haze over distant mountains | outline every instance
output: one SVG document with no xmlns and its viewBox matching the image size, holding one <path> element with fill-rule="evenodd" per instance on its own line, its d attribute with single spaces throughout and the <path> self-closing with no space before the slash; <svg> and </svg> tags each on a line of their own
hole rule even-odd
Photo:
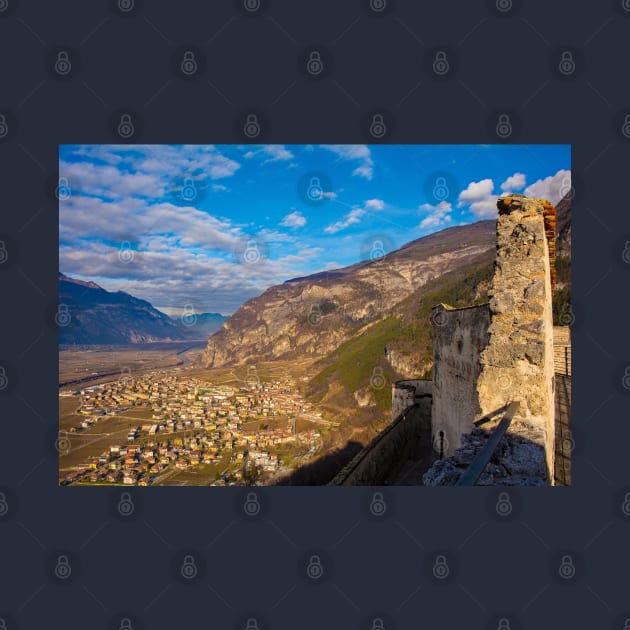
<svg viewBox="0 0 630 630">
<path fill-rule="evenodd" d="M 204 313 L 182 318 L 172 318 L 153 307 L 149 302 L 134 297 L 122 291 L 111 292 L 104 289 L 94 282 L 85 282 L 59 273 L 59 343 L 63 345 L 69 344 L 86 345 L 90 344 L 115 345 L 206 338 L 220 327 L 226 317 L 218 313 Z"/>
</svg>

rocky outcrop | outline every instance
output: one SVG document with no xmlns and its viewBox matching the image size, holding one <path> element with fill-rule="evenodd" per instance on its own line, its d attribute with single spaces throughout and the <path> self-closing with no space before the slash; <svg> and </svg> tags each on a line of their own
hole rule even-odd
<svg viewBox="0 0 630 630">
<path fill-rule="evenodd" d="M 522 432 L 505 434 L 476 485 L 535 486 L 544 485 L 546 476 L 545 454 L 542 446 L 528 439 Z M 436 461 L 423 476 L 423 485 L 428 486 L 448 486 L 455 485 L 487 440 L 491 432 L 480 428 L 476 428 L 462 437 L 462 444 L 451 457 Z"/>
</svg>

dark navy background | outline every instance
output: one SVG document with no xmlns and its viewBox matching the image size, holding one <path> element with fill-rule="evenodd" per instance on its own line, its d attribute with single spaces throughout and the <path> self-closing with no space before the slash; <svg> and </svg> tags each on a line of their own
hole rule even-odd
<svg viewBox="0 0 630 630">
<path fill-rule="evenodd" d="M 383 629 L 629 628 L 630 621 L 630 423 L 628 419 L 630 344 L 627 332 L 630 267 L 630 127 L 623 127 L 630 112 L 630 2 L 561 0 L 380 0 L 260 0 L 203 2 L 155 0 L 0 0 L 0 290 L 0 423 L 0 628 L 88 628 Z M 59 143 L 249 143 L 243 127 L 250 113 L 257 115 L 263 142 L 569 143 L 573 146 L 574 441 L 573 488 L 510 489 L 511 510 L 496 510 L 499 489 L 419 488 L 383 489 L 385 508 L 376 517 L 369 509 L 374 494 L 370 488 L 284 488 L 256 490 L 260 510 L 243 510 L 247 495 L 239 488 L 151 488 L 131 491 L 132 510 L 119 510 L 122 490 L 57 487 L 57 332 L 55 322 L 58 260 L 57 153 Z M 180 58 L 187 49 L 195 51 L 196 73 L 183 73 Z M 387 128 L 378 139 L 369 134 L 375 113 Z M 314 51 L 322 64 L 316 77 L 306 69 Z M 434 65 L 436 52 L 446 52 L 448 71 Z M 123 138 L 118 132 L 122 116 L 134 129 Z M 511 126 L 507 137 L 496 125 L 507 116 Z M 319 561 L 320 573 L 307 570 L 314 555 Z"/>
</svg>

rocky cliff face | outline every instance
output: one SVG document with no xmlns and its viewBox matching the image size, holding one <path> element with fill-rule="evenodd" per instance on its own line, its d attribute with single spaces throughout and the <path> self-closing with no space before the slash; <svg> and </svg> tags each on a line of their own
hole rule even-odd
<svg viewBox="0 0 630 630">
<path fill-rule="evenodd" d="M 571 212 L 572 202 L 570 191 L 556 206 L 557 225 L 556 226 L 556 253 L 557 257 L 571 257 Z"/>
<path fill-rule="evenodd" d="M 323 357 L 352 336 L 356 330 L 378 320 L 384 312 L 422 288 L 427 282 L 466 265 L 472 259 L 494 247 L 495 221 L 484 221 L 475 224 L 451 228 L 414 241 L 376 260 L 367 260 L 345 268 L 288 281 L 270 288 L 260 296 L 245 303 L 209 340 L 205 355 L 206 365 L 213 367 L 262 359 L 269 360 L 308 356 Z M 401 362 L 403 357 L 392 357 L 392 361 Z"/>
</svg>

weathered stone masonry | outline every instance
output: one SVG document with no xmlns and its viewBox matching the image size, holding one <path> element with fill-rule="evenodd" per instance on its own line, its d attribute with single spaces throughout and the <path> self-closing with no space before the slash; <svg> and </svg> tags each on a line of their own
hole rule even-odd
<svg viewBox="0 0 630 630">
<path fill-rule="evenodd" d="M 512 195 L 498 200 L 497 245 L 494 275 L 487 305 L 480 307 L 473 318 L 471 309 L 449 309 L 442 304 L 433 310 L 434 338 L 434 391 L 432 415 L 432 429 L 434 444 L 442 435 L 446 438 L 444 453 L 450 456 L 462 443 L 462 435 L 472 432 L 476 421 L 499 414 L 509 402 L 519 400 L 521 408 L 509 431 L 540 447 L 539 452 L 543 458 L 548 480 L 553 479 L 554 427 L 552 289 L 555 223 L 555 210 L 547 201 Z"/>
</svg>

